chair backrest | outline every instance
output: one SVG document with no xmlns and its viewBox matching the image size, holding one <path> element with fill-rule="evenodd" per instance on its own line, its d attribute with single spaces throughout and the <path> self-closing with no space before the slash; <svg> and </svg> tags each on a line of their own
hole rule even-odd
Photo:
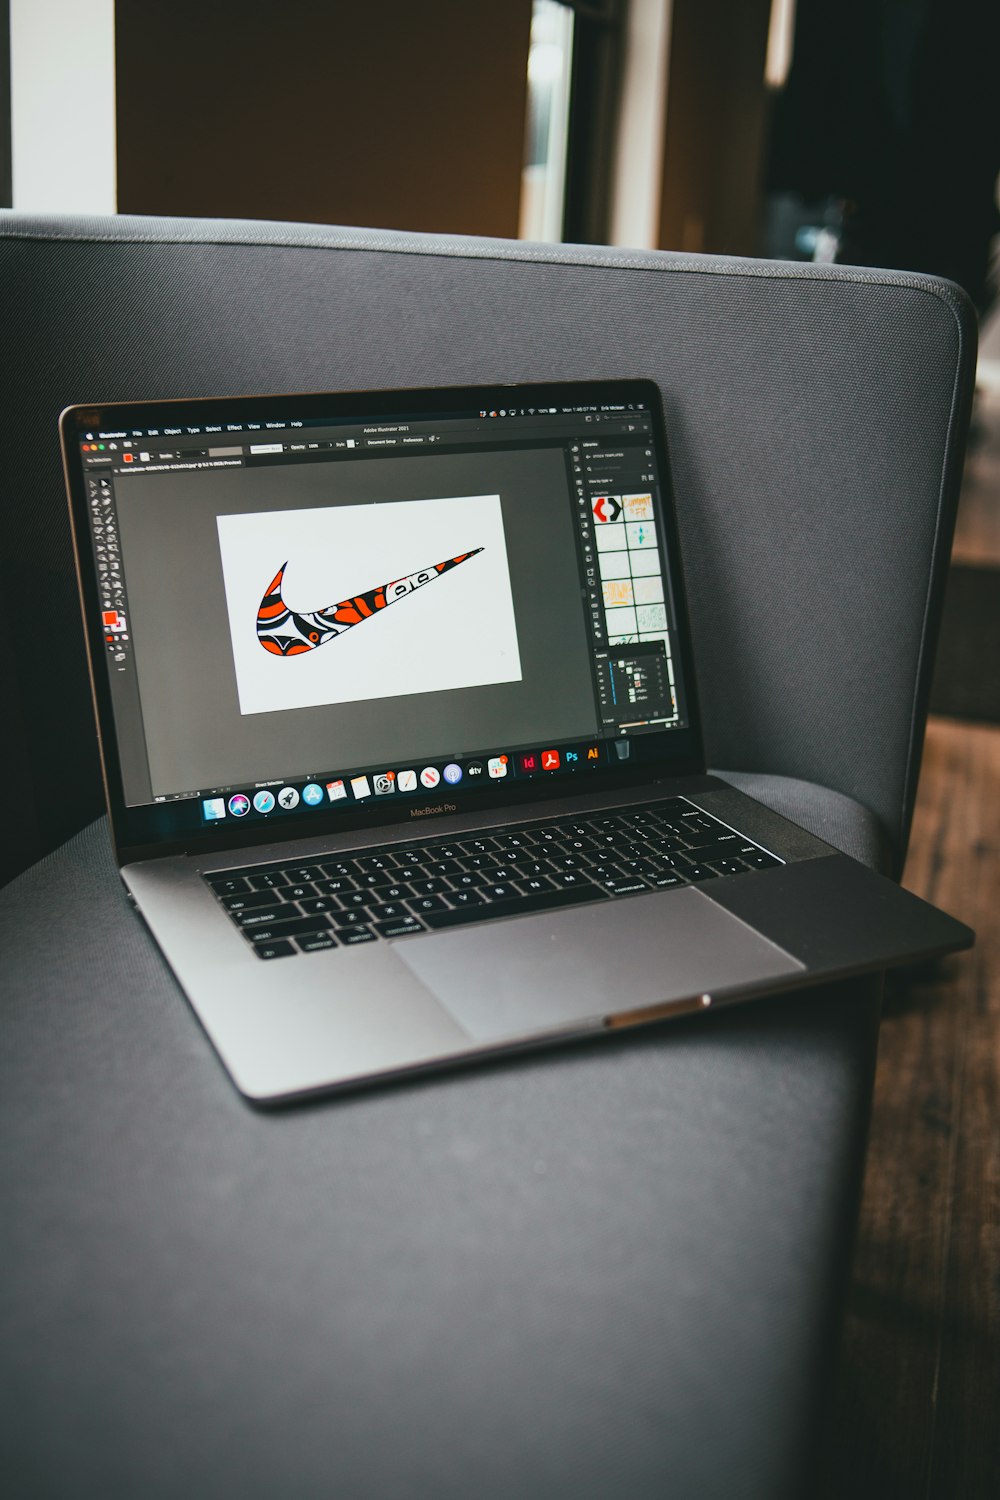
<svg viewBox="0 0 1000 1500">
<path fill-rule="evenodd" d="M 902 273 L 258 222 L 116 218 L 32 218 L 0 213 L 0 288 L 5 336 L 2 526 L 8 622 L 0 653 L 6 703 L 3 784 L 19 805 L 8 824 L 7 877 L 98 813 L 101 801 L 56 432 L 58 411 L 74 401 L 612 376 L 650 376 L 660 384 L 666 408 L 710 765 L 795 775 L 846 792 L 877 813 L 901 866 L 913 806 L 936 629 L 957 495 L 974 368 L 975 324 L 968 301 L 951 284 Z"/>
</svg>

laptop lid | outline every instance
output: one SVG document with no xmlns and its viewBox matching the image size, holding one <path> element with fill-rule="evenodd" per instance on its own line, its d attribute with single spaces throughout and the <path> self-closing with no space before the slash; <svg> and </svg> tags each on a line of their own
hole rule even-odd
<svg viewBox="0 0 1000 1500">
<path fill-rule="evenodd" d="M 245 846 L 324 832 L 402 822 L 647 782 L 704 766 L 660 395 L 651 381 L 616 381 L 77 406 L 64 411 L 60 425 L 110 815 L 120 860 Z"/>
</svg>

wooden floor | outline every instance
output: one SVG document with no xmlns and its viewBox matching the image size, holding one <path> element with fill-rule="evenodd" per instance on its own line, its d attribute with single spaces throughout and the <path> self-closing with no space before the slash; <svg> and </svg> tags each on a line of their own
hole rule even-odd
<svg viewBox="0 0 1000 1500">
<path fill-rule="evenodd" d="M 975 424 L 976 440 L 967 461 L 952 553 L 953 560 L 967 565 L 1000 566 L 1000 386 L 979 392 L 977 399 Z"/>
<path fill-rule="evenodd" d="M 932 718 L 928 731 L 905 885 L 974 926 L 979 936 L 974 950 L 893 982 L 887 994 L 879 1046 L 873 1118 L 858 1236 L 822 1493 L 831 1500 L 878 1495 L 883 1500 L 996 1500 L 1000 1495 L 1000 728 Z M 970 460 L 955 549 L 963 561 L 1000 567 L 1000 401 L 996 396 L 985 413 L 989 428 Z"/>
</svg>

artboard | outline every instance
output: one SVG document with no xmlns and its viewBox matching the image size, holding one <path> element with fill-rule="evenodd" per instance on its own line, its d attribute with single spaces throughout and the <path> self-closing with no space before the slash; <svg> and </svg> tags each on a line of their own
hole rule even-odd
<svg viewBox="0 0 1000 1500">
<path fill-rule="evenodd" d="M 217 516 L 217 525 L 240 709 L 243 715 L 474 687 L 522 679 L 514 605 L 499 495 L 481 495 Z M 396 580 L 428 575 L 393 601 L 316 648 L 282 656 L 265 647 L 257 622 L 268 589 L 282 568 L 280 596 L 290 612 L 311 615 Z M 476 554 L 438 574 L 435 566 L 468 552 Z"/>
</svg>

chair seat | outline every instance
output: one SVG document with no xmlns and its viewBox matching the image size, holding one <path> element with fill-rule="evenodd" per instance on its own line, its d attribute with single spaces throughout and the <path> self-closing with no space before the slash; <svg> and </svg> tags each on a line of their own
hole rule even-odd
<svg viewBox="0 0 1000 1500">
<path fill-rule="evenodd" d="M 878 981 L 833 986 L 642 1032 L 265 1114 L 235 1093 L 146 931 L 124 901 L 103 823 L 94 824 L 0 892 L 4 1041 L 0 1053 L 0 1179 L 7 1250 L 0 1329 L 7 1379 L 5 1472 L 13 1494 L 169 1497 L 182 1494 L 409 1496 L 442 1500 L 571 1494 L 576 1498 L 762 1496 L 806 1492 L 856 1207 L 877 1022 Z M 804 783 L 731 775 L 805 823 L 875 856 L 866 814 Z"/>
</svg>

